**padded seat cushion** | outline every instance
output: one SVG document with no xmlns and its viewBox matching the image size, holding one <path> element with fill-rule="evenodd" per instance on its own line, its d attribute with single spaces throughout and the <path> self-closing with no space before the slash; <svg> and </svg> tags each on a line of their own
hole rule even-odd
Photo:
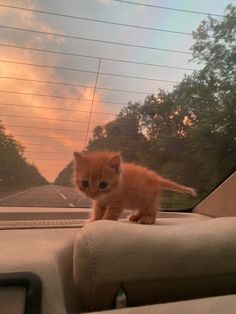
<svg viewBox="0 0 236 314">
<path fill-rule="evenodd" d="M 76 237 L 74 245 L 74 259 L 73 263 L 74 281 L 76 287 L 81 309 L 87 311 L 107 309 L 112 307 L 113 298 L 122 283 L 127 293 L 129 305 L 134 306 L 202 297 L 236 293 L 236 218 L 229 217 L 206 220 L 180 225 L 143 225 L 109 221 L 99 221 L 88 224 L 80 230 Z"/>
</svg>

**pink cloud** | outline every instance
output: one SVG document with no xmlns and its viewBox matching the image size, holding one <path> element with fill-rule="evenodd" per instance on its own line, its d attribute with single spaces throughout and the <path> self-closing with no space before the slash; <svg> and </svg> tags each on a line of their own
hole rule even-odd
<svg viewBox="0 0 236 314">
<path fill-rule="evenodd" d="M 84 148 L 85 132 L 79 132 L 79 131 L 87 131 L 87 123 L 66 122 L 53 120 L 28 119 L 9 117 L 4 117 L 0 118 L 7 127 L 7 132 L 17 135 L 16 138 L 23 143 L 27 143 L 25 156 L 36 164 L 42 172 L 48 179 L 53 180 L 57 174 L 69 161 L 72 157 L 72 153 L 73 147 L 80 150 Z M 91 102 L 52 98 L 6 93 L 0 93 L 0 102 L 29 106 L 31 107 L 0 106 L 1 113 L 11 115 L 22 115 L 36 118 L 76 120 L 77 121 L 87 122 L 89 117 L 89 112 L 91 108 Z M 92 99 L 93 90 L 88 88 L 66 87 L 61 87 L 57 85 L 6 79 L 0 79 L 1 86 L 1 90 L 23 93 L 38 94 L 59 95 L 65 97 L 73 97 L 83 99 Z M 58 81 L 63 80 L 56 70 L 10 63 L 0 62 L 0 76 L 22 78 L 33 80 Z M 1 47 L 1 59 L 28 63 L 49 64 L 53 66 L 61 63 L 61 56 L 42 54 L 38 54 L 37 60 L 31 51 Z M 9 9 L 5 8 L 0 13 L 1 18 L 9 17 L 20 27 L 35 29 L 50 32 L 59 32 L 48 25 L 44 24 L 40 22 L 34 13 L 23 11 Z M 27 44 L 30 46 L 38 46 L 47 45 L 47 41 L 54 42 L 57 46 L 62 44 L 66 41 L 60 38 L 51 36 L 38 35 L 36 36 L 29 36 Z M 64 111 L 40 108 L 37 107 L 50 107 L 80 110 L 85 112 Z M 104 103 L 100 102 L 95 105 L 97 111 L 105 111 Z M 108 120 L 108 116 L 96 115 L 96 119 L 102 123 Z M 53 159 L 59 156 L 66 159 L 63 161 L 49 160 L 46 162 L 39 159 L 44 158 Z M 21 128 L 7 125 L 33 126 L 37 128 Z M 34 3 L 28 0 L 28 7 L 34 8 Z M 31 153 L 37 149 L 45 153 L 43 154 Z M 96 99 L 101 101 L 101 95 L 97 91 Z M 56 130 L 49 130 L 45 128 L 64 129 L 68 131 Z M 32 146 L 36 143 L 41 143 L 46 146 Z M 94 124 L 90 126 L 90 135 L 93 128 Z M 69 131 L 73 129 L 78 130 L 78 133 Z M 81 138 L 81 140 L 72 140 L 75 138 Z M 29 137 L 29 135 L 43 137 Z M 53 155 L 48 153 L 53 150 Z M 92 121 L 96 120 L 93 115 Z"/>
</svg>

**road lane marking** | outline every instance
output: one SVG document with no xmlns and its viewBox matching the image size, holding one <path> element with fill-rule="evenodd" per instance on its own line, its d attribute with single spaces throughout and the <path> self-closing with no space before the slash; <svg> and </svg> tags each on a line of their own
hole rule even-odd
<svg viewBox="0 0 236 314">
<path fill-rule="evenodd" d="M 54 188 L 63 199 L 68 200 L 68 199 L 60 190 L 55 187 Z M 68 202 L 68 204 L 69 206 L 74 208 L 76 206 L 72 203 Z"/>
<path fill-rule="evenodd" d="M 59 191 L 60 196 L 64 199 L 67 199 L 67 197 L 63 194 L 60 192 Z"/>
<path fill-rule="evenodd" d="M 59 189 L 58 191 L 58 189 L 54 187 L 54 188 L 62 198 L 66 200 L 67 198 L 62 192 L 61 193 Z"/>
<path fill-rule="evenodd" d="M 16 193 L 8 196 L 1 199 L 0 198 L 0 202 L 3 201 L 7 200 L 11 198 L 24 193 L 28 191 L 29 190 L 30 190 L 30 188 L 28 189 L 23 191 L 19 192 Z"/>
</svg>

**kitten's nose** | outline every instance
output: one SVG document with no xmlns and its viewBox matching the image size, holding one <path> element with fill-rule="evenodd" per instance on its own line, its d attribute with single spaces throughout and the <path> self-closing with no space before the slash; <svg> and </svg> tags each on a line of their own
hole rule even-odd
<svg viewBox="0 0 236 314">
<path fill-rule="evenodd" d="M 96 198 L 96 192 L 90 192 L 90 197 L 94 199 Z"/>
</svg>

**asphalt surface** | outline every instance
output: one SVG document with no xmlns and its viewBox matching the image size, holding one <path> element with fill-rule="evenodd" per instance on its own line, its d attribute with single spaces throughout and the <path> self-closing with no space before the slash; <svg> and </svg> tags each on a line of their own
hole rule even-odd
<svg viewBox="0 0 236 314">
<path fill-rule="evenodd" d="M 39 207 L 91 207 L 91 201 L 73 188 L 67 187 L 63 187 L 56 185 L 45 185 L 43 186 L 35 187 L 10 195 L 6 197 L 0 198 L 0 206 L 13 206 L 22 207 L 26 206 Z"/>
</svg>

